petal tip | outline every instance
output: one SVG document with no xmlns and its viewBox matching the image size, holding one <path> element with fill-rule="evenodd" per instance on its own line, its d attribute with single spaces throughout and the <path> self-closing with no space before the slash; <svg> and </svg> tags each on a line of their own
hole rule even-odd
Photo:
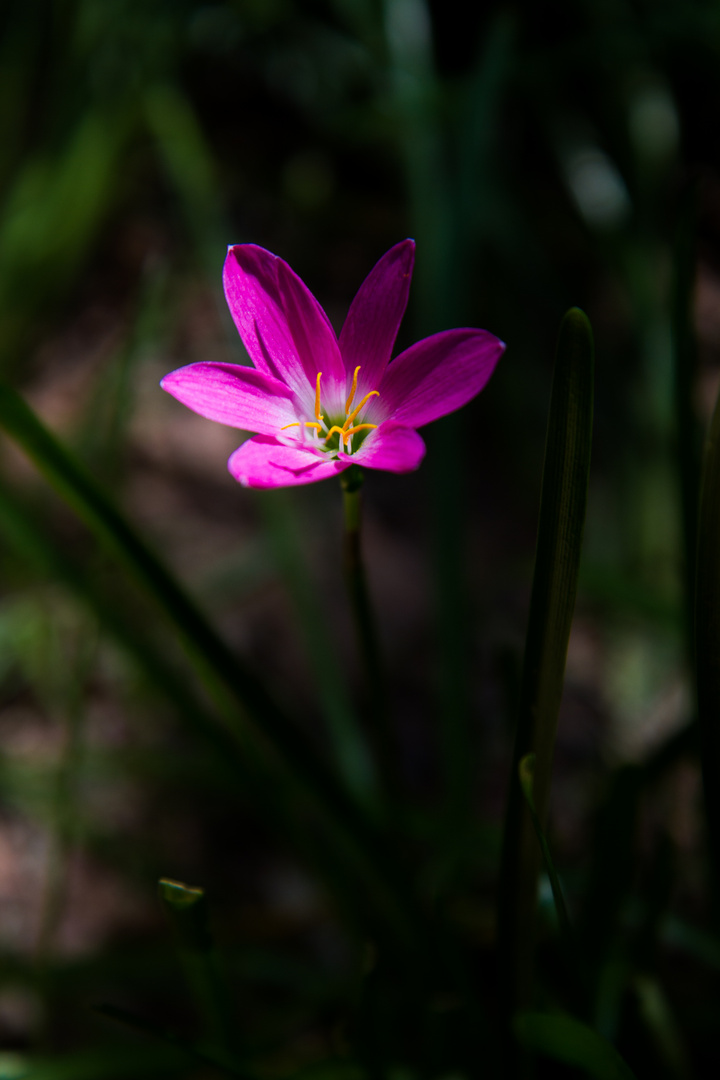
<svg viewBox="0 0 720 1080">
<path fill-rule="evenodd" d="M 175 378 L 177 375 L 180 369 L 176 369 L 163 376 L 159 383 L 160 388 L 167 392 L 172 393 L 172 387 L 176 380 Z"/>
</svg>

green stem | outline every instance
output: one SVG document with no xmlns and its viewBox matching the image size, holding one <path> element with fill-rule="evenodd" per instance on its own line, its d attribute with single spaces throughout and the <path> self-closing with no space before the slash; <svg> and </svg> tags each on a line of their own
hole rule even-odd
<svg viewBox="0 0 720 1080">
<path fill-rule="evenodd" d="M 48 1046 L 52 1040 L 52 1019 L 57 992 L 52 967 L 53 948 L 67 899 L 69 861 L 78 842 L 78 820 L 77 789 L 82 769 L 85 727 L 85 708 L 84 689 L 95 658 L 94 636 L 90 627 L 82 627 L 77 634 L 65 634 L 60 654 L 56 654 L 49 666 L 55 668 L 46 691 L 49 715 L 57 711 L 64 730 L 64 743 L 54 781 L 53 811 L 46 868 L 46 875 L 39 930 L 35 950 L 37 986 L 43 1005 L 38 1033 L 38 1046 Z"/>
<path fill-rule="evenodd" d="M 345 522 L 344 545 L 344 572 L 356 630 L 358 645 L 365 672 L 367 695 L 368 734 L 373 747 L 384 793 L 387 798 L 392 788 L 394 749 L 392 745 L 387 716 L 385 678 L 382 663 L 378 636 L 371 606 L 361 547 L 362 504 L 361 500 L 362 470 L 354 465 L 341 476 Z"/>
<path fill-rule="evenodd" d="M 717 553 L 720 548 L 720 395 L 718 395 L 706 446 L 700 502 L 695 600 L 695 651 L 697 704 L 700 735 L 702 768 L 709 851 L 714 868 L 716 890 L 720 881 L 720 788 L 718 784 L 718 764 L 720 752 L 720 560 Z"/>
<path fill-rule="evenodd" d="M 686 194 L 676 230 L 672 298 L 672 320 L 674 391 L 673 396 L 677 445 L 677 463 L 682 514 L 684 575 L 685 583 L 684 598 L 687 654 L 692 665 L 694 647 L 693 606 L 696 569 L 698 512 L 700 488 L 701 458 L 701 440 L 692 398 L 694 381 L 697 365 L 697 350 L 693 322 L 692 302 L 695 282 L 696 191 L 694 187 Z"/>
<path fill-rule="evenodd" d="M 206 897 L 203 889 L 188 886 L 175 880 L 163 878 L 158 882 L 158 891 L 161 903 L 173 931 L 189 990 L 194 1000 L 202 1025 L 203 1043 L 225 1058 L 232 1058 L 234 1047 L 233 1029 L 228 990 L 220 971 L 217 955 L 210 931 Z"/>
<path fill-rule="evenodd" d="M 571 926 L 560 883 L 546 836 L 535 807 L 533 792 L 536 755 L 530 752 L 521 759 L 518 769 L 520 784 L 540 847 L 551 887 L 560 929 L 568 949 L 572 952 L 573 938 Z"/>
<path fill-rule="evenodd" d="M 559 926 L 562 949 L 567 959 L 567 975 L 569 988 L 574 1002 L 575 1011 L 584 1011 L 588 1001 L 588 995 L 584 967 L 567 909 L 559 877 L 552 856 L 546 834 L 537 812 L 534 799 L 534 780 L 536 755 L 530 752 L 519 762 L 518 773 L 520 785 L 540 848 L 551 888 Z"/>
</svg>

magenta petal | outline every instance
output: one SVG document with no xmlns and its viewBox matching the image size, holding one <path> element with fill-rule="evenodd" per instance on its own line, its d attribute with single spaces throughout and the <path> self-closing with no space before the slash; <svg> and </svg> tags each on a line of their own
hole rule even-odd
<svg viewBox="0 0 720 1080">
<path fill-rule="evenodd" d="M 260 247 L 250 244 L 230 246 L 224 265 L 223 280 L 227 303 L 241 338 L 254 365 L 260 370 L 286 381 L 286 375 L 299 367 L 282 306 L 277 279 L 277 257 Z"/>
<path fill-rule="evenodd" d="M 251 359 L 257 368 L 283 381 L 301 396 L 313 400 L 317 372 L 322 370 L 329 387 L 331 380 L 340 377 L 344 384 L 344 371 L 335 335 L 323 310 L 304 284 L 283 260 L 256 245 L 245 244 L 229 247 L 223 274 L 226 299 L 237 328 Z"/>
<path fill-rule="evenodd" d="M 278 283 L 289 330 L 292 340 L 308 381 L 314 389 L 318 372 L 322 372 L 322 405 L 331 415 L 339 413 L 344 403 L 346 382 L 345 370 L 336 336 L 323 309 L 302 281 L 285 262 L 278 260 Z"/>
<path fill-rule="evenodd" d="M 357 366 L 361 366 L 356 398 L 358 402 L 369 390 L 376 388 L 390 359 L 398 330 L 406 308 L 414 263 L 415 245 L 413 240 L 407 239 L 391 248 L 379 261 L 364 281 L 352 303 L 339 338 L 340 348 L 349 380 Z"/>
<path fill-rule="evenodd" d="M 244 366 L 212 362 L 200 362 L 176 370 L 165 376 L 161 383 L 161 387 L 184 404 L 206 418 L 244 430 L 271 435 L 277 433 L 283 427 L 297 420 L 292 404 L 292 392 L 280 381 L 260 371 Z"/>
<path fill-rule="evenodd" d="M 232 454 L 228 462 L 228 468 L 232 476 L 243 485 L 252 488 L 272 488 L 312 483 L 338 474 L 348 467 L 349 461 L 332 460 L 316 455 L 312 451 L 280 444 L 273 438 L 259 435 L 248 440 Z"/>
<path fill-rule="evenodd" d="M 401 354 L 389 365 L 379 386 L 379 403 L 393 421 L 413 427 L 420 427 L 465 405 L 486 385 L 505 347 L 504 343 L 487 331 L 474 329 L 456 329 L 438 333 L 417 343 Z"/>
<path fill-rule="evenodd" d="M 381 469 L 396 473 L 404 473 L 418 468 L 425 454 L 426 448 L 422 438 L 413 428 L 403 427 L 390 422 L 382 425 L 368 437 L 356 454 L 343 459 L 349 462 L 375 469 Z"/>
</svg>

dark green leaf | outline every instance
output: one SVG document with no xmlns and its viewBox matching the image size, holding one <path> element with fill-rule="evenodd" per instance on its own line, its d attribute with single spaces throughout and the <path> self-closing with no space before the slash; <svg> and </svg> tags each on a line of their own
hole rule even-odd
<svg viewBox="0 0 720 1080">
<path fill-rule="evenodd" d="M 612 1045 L 586 1025 L 566 1015 L 551 1015 L 540 1013 L 527 1012 L 516 1015 L 513 1026 L 516 1038 L 527 1049 L 566 1064 L 580 1068 L 598 1080 L 633 1080 L 635 1075 Z"/>
<path fill-rule="evenodd" d="M 714 861 L 716 874 L 720 873 L 720 786 L 718 782 L 718 762 L 720 758 L 720 395 L 713 416 L 706 450 L 700 504 L 695 605 L 696 687 L 706 814 L 711 854 Z"/>
<path fill-rule="evenodd" d="M 549 415 L 534 575 L 527 631 L 513 769 L 509 793 L 499 895 L 499 931 L 509 1008 L 513 1011 L 532 1000 L 532 966 L 539 853 L 532 824 L 517 778 L 520 761 L 529 753 L 535 753 L 534 799 L 540 825 L 544 828 L 547 815 L 554 744 L 563 685 L 567 649 L 575 602 L 586 507 L 592 434 L 594 354 L 591 326 L 585 314 L 575 307 L 566 314 L 560 329 Z"/>
</svg>

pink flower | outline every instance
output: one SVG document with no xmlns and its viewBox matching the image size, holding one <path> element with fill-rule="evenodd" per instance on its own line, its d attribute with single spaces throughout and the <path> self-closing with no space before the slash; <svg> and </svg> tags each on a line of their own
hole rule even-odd
<svg viewBox="0 0 720 1080">
<path fill-rule="evenodd" d="M 322 307 L 284 260 L 253 244 L 230 246 L 224 268 L 224 286 L 228 305 L 254 367 L 203 361 L 173 371 L 162 380 L 162 387 L 201 416 L 256 434 L 232 454 L 227 465 L 234 478 L 247 487 L 266 488 L 309 483 L 341 473 L 353 464 L 400 473 L 418 468 L 426 448 L 416 429 L 464 405 L 484 387 L 505 347 L 501 341 L 483 329 L 458 329 L 441 332 L 416 343 L 390 363 L 393 346 L 407 302 L 414 257 L 414 241 L 406 240 L 388 250 L 368 276 L 353 301 L 338 340 Z"/>
</svg>

